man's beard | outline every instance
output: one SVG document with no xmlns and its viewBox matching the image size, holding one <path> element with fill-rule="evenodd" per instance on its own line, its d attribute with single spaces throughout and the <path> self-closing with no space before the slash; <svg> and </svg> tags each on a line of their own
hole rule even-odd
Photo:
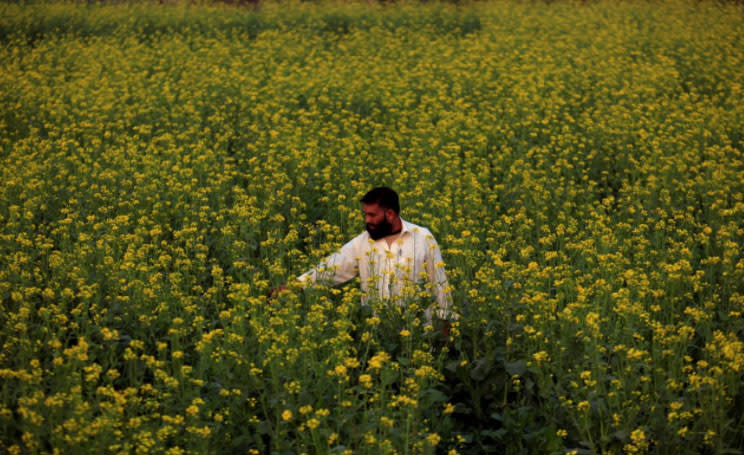
<svg viewBox="0 0 744 455">
<path fill-rule="evenodd" d="M 384 218 L 383 221 L 375 225 L 367 223 L 366 226 L 367 231 L 373 240 L 377 240 L 392 234 L 393 225 Z M 370 229 L 372 225 L 375 229 Z"/>
</svg>

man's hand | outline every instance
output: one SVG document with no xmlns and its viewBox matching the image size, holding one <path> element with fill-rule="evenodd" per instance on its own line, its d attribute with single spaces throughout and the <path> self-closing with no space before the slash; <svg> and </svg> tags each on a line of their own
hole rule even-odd
<svg viewBox="0 0 744 455">
<path fill-rule="evenodd" d="M 296 292 L 303 291 L 303 283 L 297 280 L 295 281 L 275 287 L 271 289 L 267 298 L 267 302 L 272 300 L 278 296 L 281 292 L 287 290 Z"/>
<path fill-rule="evenodd" d="M 440 328 L 442 336 L 445 342 L 446 343 L 449 339 L 450 330 L 451 326 L 450 322 L 447 320 L 440 320 Z"/>
<path fill-rule="evenodd" d="M 267 302 L 271 301 L 273 299 L 281 292 L 289 289 L 289 286 L 285 284 L 286 285 L 281 285 L 277 287 L 275 287 L 271 289 L 267 298 Z"/>
</svg>

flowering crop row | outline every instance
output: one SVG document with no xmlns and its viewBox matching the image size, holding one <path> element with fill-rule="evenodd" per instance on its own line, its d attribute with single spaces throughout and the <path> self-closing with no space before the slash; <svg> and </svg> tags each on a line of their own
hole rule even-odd
<svg viewBox="0 0 744 455">
<path fill-rule="evenodd" d="M 270 5 L 254 11 L 206 6 L 0 5 L 0 345 L 0 453 L 102 453 L 308 453 L 723 453 L 744 447 L 744 223 L 744 14 L 739 6 L 707 2 L 574 2 L 530 3 L 501 1 L 470 5 Z M 358 280 L 337 288 L 290 289 L 267 301 L 268 290 L 291 280 L 364 229 L 357 199 L 373 186 L 385 184 L 400 191 L 404 218 L 431 229 L 441 246 L 459 317 L 447 342 L 420 318 L 432 299 L 424 292 L 412 294 L 405 309 L 378 301 L 362 307 Z"/>
</svg>

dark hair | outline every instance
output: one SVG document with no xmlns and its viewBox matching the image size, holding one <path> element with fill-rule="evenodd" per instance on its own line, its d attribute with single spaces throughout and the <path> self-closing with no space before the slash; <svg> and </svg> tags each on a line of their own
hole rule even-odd
<svg viewBox="0 0 744 455">
<path fill-rule="evenodd" d="M 360 200 L 361 203 L 368 204 L 376 203 L 383 207 L 394 210 L 396 214 L 399 214 L 400 210 L 398 194 L 390 188 L 386 187 L 376 187 L 365 194 Z"/>
</svg>

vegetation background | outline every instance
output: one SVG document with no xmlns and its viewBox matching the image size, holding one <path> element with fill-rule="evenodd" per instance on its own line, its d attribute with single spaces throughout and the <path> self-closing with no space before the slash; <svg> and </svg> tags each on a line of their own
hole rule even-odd
<svg viewBox="0 0 744 455">
<path fill-rule="evenodd" d="M 505 0 L 481 3 L 263 3 L 256 9 L 217 4 L 0 3 L 0 452 L 14 454 L 101 453 L 313 453 L 616 453 L 740 453 L 744 446 L 744 256 L 744 142 L 744 15 L 740 4 L 708 1 L 522 2 Z M 460 319 L 447 343 L 421 324 L 421 312 L 432 303 L 425 290 L 411 297 L 405 310 L 381 300 L 360 308 L 359 283 L 287 292 L 267 302 L 267 290 L 294 278 L 363 229 L 357 198 L 380 183 L 400 191 L 404 218 L 431 229 L 441 246 Z"/>
</svg>

